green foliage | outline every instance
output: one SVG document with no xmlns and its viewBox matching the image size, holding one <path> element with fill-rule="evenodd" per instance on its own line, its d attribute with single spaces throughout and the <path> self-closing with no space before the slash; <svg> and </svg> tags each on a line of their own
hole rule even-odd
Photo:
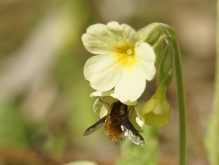
<svg viewBox="0 0 219 165">
<path fill-rule="evenodd" d="M 154 127 L 146 126 L 145 124 L 144 129 L 143 136 L 145 141 L 145 145 L 143 147 L 137 146 L 128 140 L 125 140 L 122 145 L 121 150 L 122 154 L 118 161 L 117 161 L 116 165 L 157 165 L 157 160 L 158 146 L 157 131 Z"/>
<path fill-rule="evenodd" d="M 9 146 L 26 146 L 30 145 L 30 128 L 24 121 L 21 115 L 20 110 L 14 102 L 6 101 L 8 102 L 0 102 L 0 145 Z"/>
</svg>

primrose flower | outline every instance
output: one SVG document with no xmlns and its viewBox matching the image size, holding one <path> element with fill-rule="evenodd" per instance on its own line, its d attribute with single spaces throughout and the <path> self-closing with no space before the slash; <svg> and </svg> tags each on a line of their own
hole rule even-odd
<svg viewBox="0 0 219 165">
<path fill-rule="evenodd" d="M 153 48 L 147 43 L 141 41 L 136 31 L 128 25 L 124 24 L 119 25 L 117 22 L 110 22 L 106 25 L 102 24 L 96 24 L 89 27 L 86 32 L 82 37 L 83 44 L 88 51 L 96 55 L 90 58 L 86 63 L 84 68 L 84 72 L 85 78 L 89 81 L 92 88 L 98 91 L 104 92 L 112 90 L 114 91 L 114 96 L 123 103 L 128 101 L 133 102 L 139 98 L 143 92 L 146 86 L 146 80 L 150 81 L 154 77 L 156 70 L 154 63 L 155 63 L 155 54 Z"/>
<path fill-rule="evenodd" d="M 169 122 L 170 112 L 170 107 L 168 102 L 166 98 L 166 89 L 162 89 L 159 85 L 155 93 L 145 104 L 142 109 L 142 118 L 145 124 L 152 125 L 156 127 L 161 127 L 168 123 Z"/>
<path fill-rule="evenodd" d="M 119 100 L 109 96 L 104 96 L 97 99 L 94 103 L 93 108 L 94 112 L 100 116 L 100 118 L 101 118 L 108 114 L 109 109 L 111 104 L 118 101 Z M 130 121 L 135 128 L 137 130 L 141 130 L 141 129 L 143 126 L 143 122 L 140 118 L 140 108 L 137 101 L 135 102 L 133 102 L 132 105 L 128 105 L 128 116 Z"/>
</svg>

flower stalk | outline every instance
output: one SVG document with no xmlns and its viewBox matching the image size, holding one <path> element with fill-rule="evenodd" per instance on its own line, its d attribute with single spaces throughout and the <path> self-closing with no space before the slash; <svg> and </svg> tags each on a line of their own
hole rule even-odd
<svg viewBox="0 0 219 165">
<path fill-rule="evenodd" d="M 216 46 L 217 44 L 216 51 L 216 65 L 215 84 L 215 91 L 214 100 L 213 111 L 210 117 L 210 121 L 206 138 L 206 145 L 208 152 L 208 154 L 210 165 L 218 165 L 219 163 L 219 137 L 219 120 L 218 115 L 219 117 L 219 46 L 218 48 L 219 40 L 219 0 L 217 3 L 217 22 L 216 41 Z"/>
<path fill-rule="evenodd" d="M 183 79 L 182 70 L 180 53 L 179 48 L 178 41 L 174 31 L 168 26 L 163 24 L 163 25 L 167 31 L 173 42 L 172 43 L 173 48 L 175 53 L 174 59 L 175 65 L 176 78 L 177 90 L 177 95 L 179 114 L 179 139 L 180 137 L 179 144 L 179 151 L 180 149 L 179 156 L 179 165 L 185 165 L 186 163 L 186 123 L 185 104 L 185 99 L 184 94 Z"/>
<path fill-rule="evenodd" d="M 175 70 L 177 74 L 176 73 L 177 91 L 178 106 L 179 112 L 179 135 L 180 141 L 179 146 L 180 150 L 179 161 L 179 165 L 185 165 L 186 163 L 186 121 L 185 106 L 185 102 L 184 91 L 183 82 L 182 71 L 181 60 L 179 51 L 178 44 L 174 44 L 173 46 L 176 51 L 175 52 Z"/>
<path fill-rule="evenodd" d="M 143 29 L 138 32 L 142 34 L 147 31 L 148 35 L 143 35 L 142 40 L 143 38 L 147 42 L 153 43 L 153 47 L 156 53 L 156 63 L 155 63 L 157 70 L 157 86 L 164 89 L 168 88 L 171 82 L 172 78 L 172 73 L 173 75 L 172 69 L 175 69 L 176 75 L 177 93 L 177 97 L 179 113 L 179 151 L 180 149 L 179 156 L 179 165 L 186 165 L 186 124 L 185 103 L 184 92 L 183 81 L 181 61 L 180 53 L 179 49 L 178 40 L 174 31 L 172 28 L 165 24 L 158 23 L 154 23 L 147 26 Z M 163 126 L 168 119 L 168 115 L 166 115 L 166 119 L 163 118 L 163 123 L 159 123 L 154 120 L 153 126 L 157 126 L 158 125 Z M 153 102 L 155 96 L 151 96 L 153 97 L 144 105 L 148 108 L 152 105 L 150 102 Z M 153 110 L 156 111 L 156 109 L 161 109 L 162 103 L 154 104 Z M 163 46 L 163 42 L 166 42 L 166 48 L 162 51 Z M 168 112 L 168 108 L 162 108 L 166 110 L 161 113 L 160 111 L 159 115 L 165 112 Z M 156 42 L 150 41 L 153 37 Z M 162 98 L 159 100 L 165 100 L 165 97 L 161 97 Z M 143 114 L 147 110 L 143 108 Z M 162 106 L 162 107 L 166 107 L 168 106 Z M 163 101 L 163 105 L 164 105 L 164 101 Z"/>
</svg>

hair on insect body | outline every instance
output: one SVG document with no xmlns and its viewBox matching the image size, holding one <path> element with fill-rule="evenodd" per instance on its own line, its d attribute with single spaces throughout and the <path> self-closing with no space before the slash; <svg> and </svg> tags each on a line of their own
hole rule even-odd
<svg viewBox="0 0 219 165">
<path fill-rule="evenodd" d="M 87 131 L 84 132 L 84 136 L 87 136 L 91 134 L 97 130 L 105 124 L 105 131 L 107 135 L 113 142 L 117 142 L 125 139 L 125 137 L 134 143 L 134 144 L 142 146 L 144 145 L 144 140 L 143 138 L 138 132 L 132 124 L 129 119 L 128 114 L 128 105 L 125 105 L 119 101 L 111 104 L 108 111 L 108 114 L 102 118 L 94 124 L 85 130 Z M 104 103 L 104 102 L 100 100 L 100 101 Z"/>
</svg>

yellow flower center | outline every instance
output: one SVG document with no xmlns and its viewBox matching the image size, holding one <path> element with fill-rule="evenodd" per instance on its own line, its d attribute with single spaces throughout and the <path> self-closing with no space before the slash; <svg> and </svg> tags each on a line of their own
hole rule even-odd
<svg viewBox="0 0 219 165">
<path fill-rule="evenodd" d="M 132 55 L 133 52 L 132 49 L 128 49 L 127 52 L 128 55 Z"/>
<path fill-rule="evenodd" d="M 117 61 L 115 62 L 118 62 L 122 64 L 124 66 L 128 67 L 132 67 L 135 62 L 136 62 L 136 58 L 134 48 L 133 46 L 125 45 L 126 46 L 121 46 L 116 48 L 116 57 Z"/>
</svg>

